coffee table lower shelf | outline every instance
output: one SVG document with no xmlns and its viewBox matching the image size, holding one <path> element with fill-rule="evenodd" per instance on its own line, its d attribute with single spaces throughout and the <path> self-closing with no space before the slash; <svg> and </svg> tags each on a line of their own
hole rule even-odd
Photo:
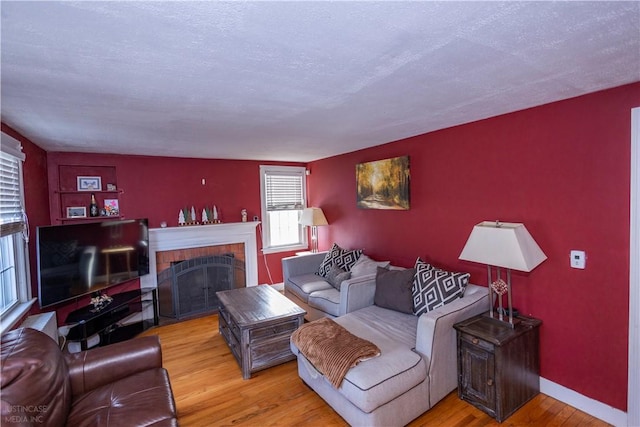
<svg viewBox="0 0 640 427">
<path fill-rule="evenodd" d="M 219 314 L 219 331 L 229 346 L 232 353 L 240 365 L 244 379 L 249 379 L 252 373 L 264 369 L 286 362 L 295 358 L 290 349 L 290 336 L 303 322 L 303 318 L 306 312 L 268 285 L 259 286 L 216 292 L 220 301 Z"/>
</svg>

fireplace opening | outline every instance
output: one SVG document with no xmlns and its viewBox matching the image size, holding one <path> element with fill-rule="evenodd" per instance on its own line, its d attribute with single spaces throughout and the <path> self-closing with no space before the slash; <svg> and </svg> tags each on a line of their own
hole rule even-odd
<svg viewBox="0 0 640 427">
<path fill-rule="evenodd" d="M 161 316 L 179 319 L 196 315 L 217 312 L 219 303 L 216 292 L 231 289 L 245 287 L 245 265 L 243 261 L 237 258 L 232 254 L 215 255 L 196 257 L 181 261 L 172 261 L 170 267 L 157 274 L 158 288 L 159 312 Z"/>
</svg>

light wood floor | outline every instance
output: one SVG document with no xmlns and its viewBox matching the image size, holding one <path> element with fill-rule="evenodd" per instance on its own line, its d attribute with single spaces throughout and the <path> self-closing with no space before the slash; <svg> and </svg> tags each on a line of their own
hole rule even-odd
<svg viewBox="0 0 640 427">
<path fill-rule="evenodd" d="M 295 360 L 254 374 L 250 380 L 243 380 L 239 366 L 218 331 L 217 314 L 147 330 L 143 335 L 158 335 L 161 341 L 164 367 L 168 370 L 178 411 L 180 426 L 346 426 L 345 421 L 317 395 L 301 381 L 297 374 L 297 365 Z M 601 421 L 547 396 L 540 394 L 504 422 L 502 426 L 608 426 Z M 454 391 L 433 408 L 412 422 L 409 426 L 494 426 L 499 424 L 483 412 L 460 400 Z"/>
</svg>

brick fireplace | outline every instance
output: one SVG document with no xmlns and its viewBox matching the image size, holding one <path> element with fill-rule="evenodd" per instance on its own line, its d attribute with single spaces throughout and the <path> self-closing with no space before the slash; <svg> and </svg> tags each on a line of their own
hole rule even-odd
<svg viewBox="0 0 640 427">
<path fill-rule="evenodd" d="M 167 268 L 165 264 L 188 259 L 182 256 L 188 250 L 201 256 L 205 256 L 231 253 L 245 263 L 245 280 L 246 286 L 256 286 L 258 282 L 258 263 L 256 229 L 259 222 L 247 222 L 243 223 L 236 223 L 160 228 L 149 229 L 149 252 L 150 274 L 140 277 L 141 287 L 152 287 L 157 288 L 157 274 Z"/>
<path fill-rule="evenodd" d="M 231 254 L 237 259 L 245 262 L 244 243 L 235 243 L 231 244 L 177 249 L 165 251 L 156 251 L 156 269 L 158 273 L 162 272 L 176 263 L 195 258 L 217 255 L 224 255 Z"/>
</svg>

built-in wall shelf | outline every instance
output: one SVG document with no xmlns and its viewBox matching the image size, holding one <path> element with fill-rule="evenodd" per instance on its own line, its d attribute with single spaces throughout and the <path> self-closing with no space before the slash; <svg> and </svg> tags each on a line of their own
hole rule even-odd
<svg viewBox="0 0 640 427">
<path fill-rule="evenodd" d="M 99 216 L 97 217 L 90 217 L 68 218 L 57 218 L 57 221 L 64 223 L 75 223 L 94 222 L 98 222 L 112 220 L 116 220 L 125 219 L 125 216 Z"/>
<path fill-rule="evenodd" d="M 114 195 L 122 194 L 125 192 L 124 191 L 120 189 L 121 190 L 109 191 L 91 191 L 88 193 L 101 194 L 116 194 Z M 54 193 L 59 194 L 87 194 L 87 191 L 68 191 L 54 190 Z"/>
<path fill-rule="evenodd" d="M 123 219 L 120 203 L 120 196 L 124 191 L 118 187 L 117 180 L 116 166 L 84 165 L 58 165 L 58 186 L 53 191 L 53 197 L 57 203 L 58 209 L 51 209 L 56 223 L 61 224 Z M 95 196 L 100 216 L 90 217 L 91 194 Z M 118 210 L 116 214 L 110 214 L 114 208 Z"/>
</svg>

